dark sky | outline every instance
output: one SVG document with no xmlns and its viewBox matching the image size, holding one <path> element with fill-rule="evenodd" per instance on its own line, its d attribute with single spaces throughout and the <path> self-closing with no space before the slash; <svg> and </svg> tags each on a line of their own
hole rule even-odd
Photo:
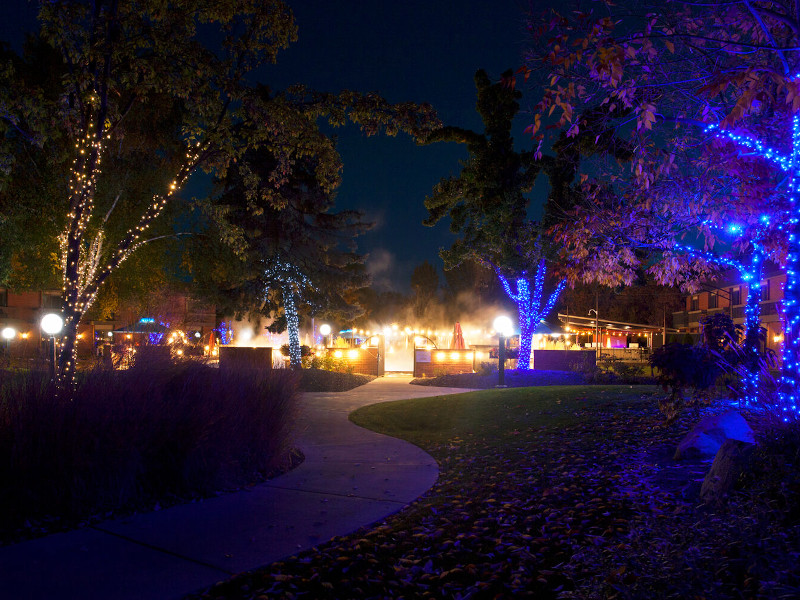
<svg viewBox="0 0 800 600">
<path fill-rule="evenodd" d="M 483 67 L 493 79 L 506 69 L 519 67 L 525 42 L 524 18 L 531 5 L 538 11 L 542 0 L 402 0 L 394 2 L 383 0 L 289 0 L 298 25 L 298 41 L 278 57 L 278 64 L 265 70 L 265 82 L 275 90 L 297 82 L 319 90 L 335 92 L 344 89 L 379 92 L 390 101 L 431 102 L 444 123 L 478 130 L 482 127 L 475 109 L 474 72 Z M 336 130 L 344 165 L 343 182 L 337 197 L 337 209 L 362 209 L 377 226 L 359 240 L 359 250 L 370 254 L 367 264 L 376 285 L 406 289 L 413 267 L 426 259 L 441 269 L 438 249 L 453 242 L 445 221 L 430 229 L 421 224 L 426 215 L 423 200 L 440 178 L 456 173 L 466 153 L 461 146 L 448 143 L 419 148 L 408 136 L 365 138 L 353 126 Z M 0 28 L 0 38 L 21 44 L 21 22 L 33 27 L 34 9 L 23 0 L 14 0 Z M 521 121 L 516 136 L 523 146 L 526 142 Z"/>
</svg>

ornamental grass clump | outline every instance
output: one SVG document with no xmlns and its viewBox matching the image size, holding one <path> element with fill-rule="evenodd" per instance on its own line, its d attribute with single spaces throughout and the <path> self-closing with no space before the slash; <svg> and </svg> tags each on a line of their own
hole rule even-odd
<svg viewBox="0 0 800 600">
<path fill-rule="evenodd" d="M 72 401 L 58 401 L 46 374 L 36 372 L 8 375 L 0 379 L 0 506 L 0 539 L 5 541 L 79 524 L 87 519 L 175 503 L 262 480 L 288 463 L 290 429 L 296 404 L 297 388 L 294 375 L 287 371 L 241 371 L 228 374 L 201 364 L 185 362 L 178 364 L 144 363 L 125 371 L 96 370 L 79 377 Z"/>
</svg>

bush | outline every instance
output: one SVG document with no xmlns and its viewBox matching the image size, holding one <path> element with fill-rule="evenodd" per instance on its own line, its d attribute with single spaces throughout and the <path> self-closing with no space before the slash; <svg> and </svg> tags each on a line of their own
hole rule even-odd
<svg viewBox="0 0 800 600">
<path fill-rule="evenodd" d="M 290 371 L 221 373 L 216 369 L 188 361 L 173 365 L 138 365 L 126 371 L 93 371 L 79 377 L 73 402 L 56 401 L 47 378 L 43 373 L 11 374 L 0 379 L 0 505 L 0 534 L 7 540 L 26 521 L 57 519 L 66 527 L 90 516 L 121 510 L 145 509 L 157 503 L 173 502 L 260 480 L 279 468 L 289 455 L 288 440 L 297 391 L 295 377 Z"/>
<path fill-rule="evenodd" d="M 313 355 L 302 359 L 302 367 L 305 369 L 316 369 L 335 372 L 350 373 L 354 373 L 354 366 L 346 360 L 342 358 L 336 358 L 331 355 Z"/>
<path fill-rule="evenodd" d="M 359 374 L 330 371 L 318 369 L 311 368 L 301 370 L 298 374 L 300 378 L 300 386 L 303 391 L 308 392 L 337 392 L 346 391 L 365 384 L 375 379 L 375 376 Z"/>
<path fill-rule="evenodd" d="M 666 392 L 671 388 L 671 396 L 660 402 L 660 408 L 669 422 L 674 422 L 683 406 L 693 406 L 697 411 L 701 402 L 709 399 L 709 392 L 722 372 L 721 368 L 716 364 L 713 354 L 704 347 L 671 343 L 657 349 L 650 355 L 650 365 L 659 370 L 656 379 Z M 684 398 L 684 391 L 687 387 L 692 390 L 692 395 L 688 400 Z"/>
</svg>

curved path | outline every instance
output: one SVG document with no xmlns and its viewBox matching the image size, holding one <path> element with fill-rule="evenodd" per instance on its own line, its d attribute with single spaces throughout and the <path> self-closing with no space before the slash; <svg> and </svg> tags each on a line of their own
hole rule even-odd
<svg viewBox="0 0 800 600">
<path fill-rule="evenodd" d="M 432 457 L 409 443 L 362 429 L 349 422 L 347 414 L 360 406 L 391 400 L 459 393 L 470 390 L 409 385 L 410 377 L 385 377 L 345 393 L 303 393 L 297 443 L 306 456 L 304 462 L 291 472 L 245 491 L 118 520 L 0 548 L 0 599 L 156 600 L 177 598 L 238 573 L 265 565 L 377 521 L 397 511 L 427 491 L 435 482 L 439 471 Z"/>
</svg>

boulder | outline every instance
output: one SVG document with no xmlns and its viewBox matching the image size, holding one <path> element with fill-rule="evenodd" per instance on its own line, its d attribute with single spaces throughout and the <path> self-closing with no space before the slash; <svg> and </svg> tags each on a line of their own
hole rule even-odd
<svg viewBox="0 0 800 600">
<path fill-rule="evenodd" d="M 714 459 L 711 467 L 702 484 L 700 495 L 701 500 L 706 503 L 719 503 L 729 492 L 734 486 L 740 475 L 746 471 L 749 467 L 755 444 L 734 439 L 727 439 L 722 444 Z"/>
<path fill-rule="evenodd" d="M 753 444 L 755 443 L 753 431 L 742 416 L 737 412 L 732 410 L 727 412 L 707 417 L 700 421 L 684 438 L 679 444 L 674 455 L 675 460 L 687 459 L 712 458 L 717 454 L 724 441 L 731 439 Z"/>
</svg>

